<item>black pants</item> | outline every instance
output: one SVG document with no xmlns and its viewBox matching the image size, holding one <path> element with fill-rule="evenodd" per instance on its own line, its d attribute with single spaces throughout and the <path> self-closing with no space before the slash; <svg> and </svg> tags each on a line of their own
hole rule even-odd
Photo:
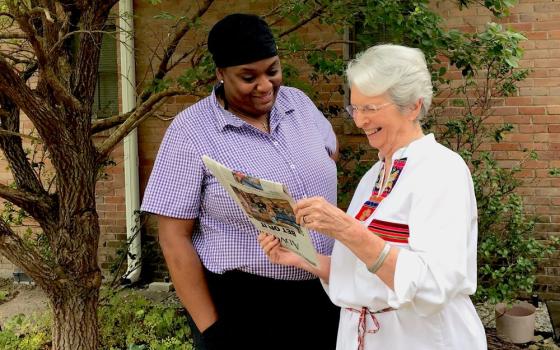
<svg viewBox="0 0 560 350">
<path fill-rule="evenodd" d="M 220 320 L 220 332 L 227 345 L 223 350 L 281 350 L 335 350 L 340 308 L 333 305 L 317 279 L 306 281 L 286 281 L 267 278 L 236 271 L 228 272 L 222 275 L 206 271 L 206 275 L 210 291 L 217 308 Z M 195 344 L 200 337 L 195 336 Z"/>
</svg>

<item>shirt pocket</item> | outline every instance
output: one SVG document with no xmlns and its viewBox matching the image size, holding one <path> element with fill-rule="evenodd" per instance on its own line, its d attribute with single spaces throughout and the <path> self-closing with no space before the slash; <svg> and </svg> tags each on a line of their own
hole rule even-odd
<svg viewBox="0 0 560 350">
<path fill-rule="evenodd" d="M 221 185 L 216 178 L 212 176 L 208 180 L 205 185 L 202 201 L 202 206 L 201 210 L 203 215 L 210 219 L 230 224 L 250 223 L 247 217 L 237 203 Z"/>
</svg>

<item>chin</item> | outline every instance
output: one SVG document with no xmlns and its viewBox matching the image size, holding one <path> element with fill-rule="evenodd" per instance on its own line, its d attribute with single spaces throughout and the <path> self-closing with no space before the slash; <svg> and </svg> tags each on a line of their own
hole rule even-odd
<svg viewBox="0 0 560 350">
<path fill-rule="evenodd" d="M 382 145 L 376 138 L 368 137 L 368 141 L 371 147 L 372 147 L 378 150 L 380 149 Z"/>
<path fill-rule="evenodd" d="M 272 109 L 276 100 L 275 97 L 273 100 L 265 104 L 260 105 L 256 106 L 255 107 L 256 110 L 262 113 L 269 113 Z"/>
</svg>

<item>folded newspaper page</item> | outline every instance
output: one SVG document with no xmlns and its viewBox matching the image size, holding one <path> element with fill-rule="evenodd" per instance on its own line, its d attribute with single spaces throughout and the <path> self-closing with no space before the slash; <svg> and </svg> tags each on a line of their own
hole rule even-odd
<svg viewBox="0 0 560 350">
<path fill-rule="evenodd" d="M 204 163 L 220 183 L 243 210 L 258 231 L 265 232 L 273 235 L 279 239 L 282 246 L 292 251 L 305 259 L 314 266 L 318 266 L 317 254 L 307 229 L 297 224 L 292 207 L 295 202 L 283 184 L 249 176 L 241 172 L 231 169 L 205 155 L 201 157 Z"/>
</svg>

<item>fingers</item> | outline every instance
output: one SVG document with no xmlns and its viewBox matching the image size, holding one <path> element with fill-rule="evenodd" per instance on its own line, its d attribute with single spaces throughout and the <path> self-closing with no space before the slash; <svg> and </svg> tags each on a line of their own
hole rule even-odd
<svg viewBox="0 0 560 350">
<path fill-rule="evenodd" d="M 317 204 L 324 200 L 322 197 L 320 197 L 316 196 L 316 197 L 305 198 L 298 201 L 295 205 L 294 210 L 303 210 L 307 208 Z"/>
<path fill-rule="evenodd" d="M 310 198 L 306 198 L 301 200 L 297 202 L 294 208 L 294 212 L 296 215 L 296 222 L 301 225 L 305 225 L 310 223 L 312 219 L 310 215 L 314 212 L 315 209 L 323 198 L 321 197 L 312 197 Z"/>
<path fill-rule="evenodd" d="M 257 238 L 259 244 L 266 255 L 270 255 L 270 254 L 280 243 L 278 239 L 272 235 L 265 233 L 261 232 Z"/>
<path fill-rule="evenodd" d="M 312 197 L 303 199 L 297 202 L 294 208 L 294 212 L 296 215 L 296 222 L 301 225 L 306 226 L 318 220 L 322 220 L 324 218 L 329 216 L 329 212 L 332 206 L 329 202 L 322 197 Z"/>
<path fill-rule="evenodd" d="M 259 234 L 257 238 L 257 241 L 260 243 L 264 238 L 268 236 L 268 234 L 264 232 L 259 232 Z"/>
</svg>

